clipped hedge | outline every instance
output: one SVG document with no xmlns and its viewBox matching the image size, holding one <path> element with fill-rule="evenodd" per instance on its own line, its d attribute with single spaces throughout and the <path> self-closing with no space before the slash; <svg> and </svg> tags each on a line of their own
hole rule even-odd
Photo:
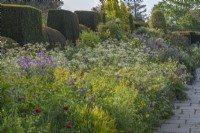
<svg viewBox="0 0 200 133">
<path fill-rule="evenodd" d="M 46 48 L 49 49 L 51 49 L 55 47 L 56 47 L 57 42 L 58 43 L 60 44 L 62 48 L 66 45 L 66 40 L 65 38 L 59 31 L 49 27 L 44 27 L 43 32 L 44 40 L 45 42 L 49 42 L 50 45 Z"/>
<path fill-rule="evenodd" d="M 72 43 L 76 43 L 76 41 L 79 37 L 79 24 L 78 19 L 76 14 L 70 11 L 64 10 L 50 10 L 48 11 L 47 26 L 57 30 L 61 32 L 65 37 L 68 40 L 74 42 Z"/>
<path fill-rule="evenodd" d="M 193 44 L 197 42 L 200 42 L 200 32 L 190 31 L 174 31 L 176 32 L 172 32 L 169 38 L 171 38 L 175 36 L 182 36 L 188 38 L 190 44 Z"/>
<path fill-rule="evenodd" d="M 75 11 L 75 12 L 77 15 L 79 20 L 79 24 L 82 24 L 88 27 L 94 31 L 98 30 L 97 29 L 97 26 L 99 22 L 99 16 L 100 18 L 99 14 L 93 11 Z"/>
<path fill-rule="evenodd" d="M 37 9 L 30 6 L 18 5 L 4 4 L 0 4 L 1 12 L 1 35 L 7 37 L 14 39 L 16 41 L 22 45 L 30 42 L 32 43 L 36 42 L 40 42 L 42 39 L 42 22 L 41 11 Z"/>
</svg>

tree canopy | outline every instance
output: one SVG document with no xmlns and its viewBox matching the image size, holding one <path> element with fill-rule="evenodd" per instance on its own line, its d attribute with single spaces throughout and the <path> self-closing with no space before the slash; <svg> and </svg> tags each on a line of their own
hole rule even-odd
<svg viewBox="0 0 200 133">
<path fill-rule="evenodd" d="M 177 29 L 184 30 L 200 30 L 200 1 L 181 1 L 167 0 L 163 0 L 163 1 L 158 3 L 158 4 L 154 6 L 152 10 L 162 10 L 164 14 L 166 21 L 168 25 L 168 27 L 176 27 Z"/>
</svg>

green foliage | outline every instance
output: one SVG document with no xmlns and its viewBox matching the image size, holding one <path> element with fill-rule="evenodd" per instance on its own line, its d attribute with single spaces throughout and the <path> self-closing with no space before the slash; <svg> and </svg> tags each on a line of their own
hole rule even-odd
<svg viewBox="0 0 200 133">
<path fill-rule="evenodd" d="M 20 46 L 17 42 L 10 38 L 6 37 L 0 36 L 0 43 L 1 41 L 0 45 L 0 49 L 11 49 L 16 47 L 20 47 Z"/>
<path fill-rule="evenodd" d="M 107 20 L 111 20 L 112 21 L 118 18 L 125 24 L 128 25 L 129 21 L 129 14 L 130 14 L 129 10 L 121 0 L 119 5 L 119 1 L 117 0 L 107 0 L 104 4 L 106 16 Z"/>
<path fill-rule="evenodd" d="M 178 47 L 186 48 L 191 44 L 190 35 L 186 32 L 183 34 L 182 34 L 178 32 L 172 32 L 170 36 L 169 34 L 168 41 L 169 39 L 170 44 Z"/>
<path fill-rule="evenodd" d="M 148 24 L 143 21 L 133 21 L 133 22 L 135 29 L 139 28 L 140 27 L 148 27 Z"/>
<path fill-rule="evenodd" d="M 134 28 L 133 21 L 133 17 L 130 13 L 129 18 L 129 25 L 131 33 L 133 33 Z"/>
<path fill-rule="evenodd" d="M 146 5 L 143 4 L 143 1 L 139 0 L 132 0 L 134 1 L 127 0 L 123 0 L 127 5 L 130 9 L 131 10 L 131 14 L 134 16 L 134 20 L 137 21 L 145 21 L 147 16 L 146 11 L 147 11 L 146 9 Z"/>
<path fill-rule="evenodd" d="M 200 28 L 199 23 L 200 25 L 199 17 L 200 11 L 199 13 L 200 2 L 198 1 L 192 1 L 194 2 L 188 1 L 179 1 L 169 0 L 167 1 L 163 1 L 158 3 L 158 4 L 154 6 L 153 10 L 159 10 L 163 11 L 167 24 L 169 28 L 169 29 L 173 31 L 178 29 L 181 30 L 200 30 Z"/>
<path fill-rule="evenodd" d="M 140 27 L 134 31 L 136 32 L 134 33 L 139 34 L 147 34 L 148 35 L 149 34 L 149 30 L 145 27 Z"/>
<path fill-rule="evenodd" d="M 74 44 L 76 41 L 79 37 L 79 24 L 78 19 L 76 14 L 70 11 L 64 10 L 49 10 L 48 13 L 47 26 L 57 30 L 61 32 L 65 37 L 68 40 L 73 42 Z"/>
<path fill-rule="evenodd" d="M 124 24 L 128 25 L 129 23 L 130 11 L 129 10 L 124 3 L 125 2 L 120 1 L 120 16 L 117 18 L 121 18 L 120 19 Z"/>
<path fill-rule="evenodd" d="M 17 5 L 7 4 L 0 4 L 1 12 L 1 35 L 7 37 L 11 38 L 18 42 L 18 43 L 22 45 L 31 42 L 41 42 L 42 38 L 42 22 L 41 11 L 35 8 L 28 6 Z"/>
<path fill-rule="evenodd" d="M 167 32 L 166 23 L 164 15 L 162 12 L 163 11 L 156 10 L 154 11 L 153 11 L 149 21 L 149 27 L 155 29 L 160 29 L 164 31 L 165 32 Z"/>
<path fill-rule="evenodd" d="M 101 45 L 93 45 L 92 48 L 86 46 L 79 49 L 75 47 L 71 47 L 62 51 L 54 50 L 46 52 L 41 45 L 30 45 L 16 50 L 12 49 L 3 55 L 0 55 L 0 96 L 0 117 L 5 119 L 0 119 L 0 130 L 4 132 L 66 132 L 84 132 L 82 133 L 95 132 L 109 133 L 124 132 L 131 133 L 134 131 L 137 133 L 153 132 L 153 126 L 157 124 L 160 119 L 170 117 L 172 108 L 171 101 L 174 97 L 182 98 L 185 84 L 185 80 L 188 76 L 185 70 L 185 66 L 180 64 L 172 55 L 170 59 L 156 61 L 149 56 L 149 52 L 163 52 L 164 49 L 157 51 L 154 49 L 149 49 L 147 45 L 137 38 L 128 41 L 128 42 L 112 40 L 108 40 L 101 43 Z M 90 33 L 82 32 L 87 34 L 87 39 L 94 36 L 94 33 Z M 198 55 L 199 49 L 194 49 L 194 55 Z M 159 42 L 150 44 L 150 46 L 158 46 Z M 155 58 L 161 58 L 158 54 Z"/>
<path fill-rule="evenodd" d="M 52 28 L 48 27 L 44 27 L 43 31 L 44 41 L 49 43 L 50 44 L 47 48 L 47 49 L 51 49 L 56 47 L 56 44 L 60 44 L 63 49 L 66 45 L 66 40 L 64 36 L 58 31 Z"/>
<path fill-rule="evenodd" d="M 104 5 L 106 16 L 107 19 L 111 19 L 120 18 L 119 15 L 120 17 L 120 10 L 119 1 L 117 0 L 106 0 L 106 3 L 105 1 Z"/>
<path fill-rule="evenodd" d="M 105 26 L 104 24 L 99 24 L 98 28 L 98 32 L 101 39 L 104 40 L 109 39 L 107 38 L 111 38 L 115 39 L 114 38 L 118 40 L 126 38 L 125 37 L 125 33 L 126 35 L 124 28 L 124 26 L 119 19 L 115 19 L 117 20 L 113 21 L 114 20 L 106 22 Z"/>
<path fill-rule="evenodd" d="M 186 38 L 188 43 L 190 44 L 194 44 L 195 43 L 200 42 L 200 32 L 186 31 L 174 31 L 176 32 L 172 32 L 170 36 L 169 34 L 169 39 L 172 39 L 177 37 L 181 37 L 181 36 Z M 180 40 L 176 40 L 176 38 L 174 41 L 177 42 L 175 41 L 180 41 L 181 44 L 181 41 Z"/>
<path fill-rule="evenodd" d="M 63 4 L 64 4 L 63 1 L 51 1 L 41 0 L 37 1 L 23 0 L 17 1 L 3 0 L 3 3 L 6 4 L 14 4 L 27 5 L 35 7 L 45 12 L 49 9 L 60 9 Z"/>
<path fill-rule="evenodd" d="M 84 25 L 80 24 L 79 25 L 80 33 L 85 32 L 83 31 L 88 31 L 88 32 L 92 30 L 88 27 Z"/>
<path fill-rule="evenodd" d="M 98 30 L 97 29 L 97 26 L 99 22 L 99 17 L 100 17 L 98 13 L 91 11 L 75 11 L 75 13 L 76 13 L 79 20 L 79 24 L 80 24 L 84 25 L 88 27 L 94 31 Z"/>
<path fill-rule="evenodd" d="M 94 48 L 96 44 L 97 45 L 99 42 L 100 44 L 100 39 L 97 33 L 96 32 L 88 31 L 90 32 L 85 31 L 81 33 L 80 39 L 77 43 L 77 46 L 80 47 L 89 47 Z"/>
</svg>

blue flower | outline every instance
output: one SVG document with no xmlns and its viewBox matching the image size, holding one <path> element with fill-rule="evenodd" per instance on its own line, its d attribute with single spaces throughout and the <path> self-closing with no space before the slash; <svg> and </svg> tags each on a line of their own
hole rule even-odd
<svg viewBox="0 0 200 133">
<path fill-rule="evenodd" d="M 18 98 L 17 101 L 20 102 L 26 99 L 22 98 Z"/>
</svg>

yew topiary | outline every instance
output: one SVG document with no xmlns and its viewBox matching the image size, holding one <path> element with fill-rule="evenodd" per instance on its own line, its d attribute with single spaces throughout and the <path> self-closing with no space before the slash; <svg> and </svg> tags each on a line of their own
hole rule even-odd
<svg viewBox="0 0 200 133">
<path fill-rule="evenodd" d="M 48 11 L 47 26 L 57 30 L 61 32 L 65 37 L 68 40 L 74 42 L 72 43 L 76 43 L 76 41 L 79 37 L 79 31 L 80 33 L 79 26 L 79 22 L 76 14 L 70 11 L 64 10 L 50 10 Z"/>
<path fill-rule="evenodd" d="M 57 43 L 61 45 L 62 48 L 64 48 L 66 44 L 66 40 L 65 38 L 59 31 L 49 27 L 44 27 L 43 32 L 44 40 L 45 42 L 49 42 L 50 45 L 46 48 L 49 49 L 55 48 Z"/>
<path fill-rule="evenodd" d="M 88 27 L 94 31 L 98 30 L 97 29 L 97 26 L 99 22 L 99 16 L 100 18 L 99 14 L 93 11 L 75 11 L 75 12 L 77 15 L 79 20 L 79 24 L 80 24 L 84 25 Z"/>
<path fill-rule="evenodd" d="M 22 5 L 4 4 L 0 4 L 1 14 L 1 36 L 3 36 L 11 38 L 22 45 L 27 43 L 31 43 L 38 42 L 42 41 L 42 20 L 41 11 L 33 7 L 29 6 Z"/>
</svg>

